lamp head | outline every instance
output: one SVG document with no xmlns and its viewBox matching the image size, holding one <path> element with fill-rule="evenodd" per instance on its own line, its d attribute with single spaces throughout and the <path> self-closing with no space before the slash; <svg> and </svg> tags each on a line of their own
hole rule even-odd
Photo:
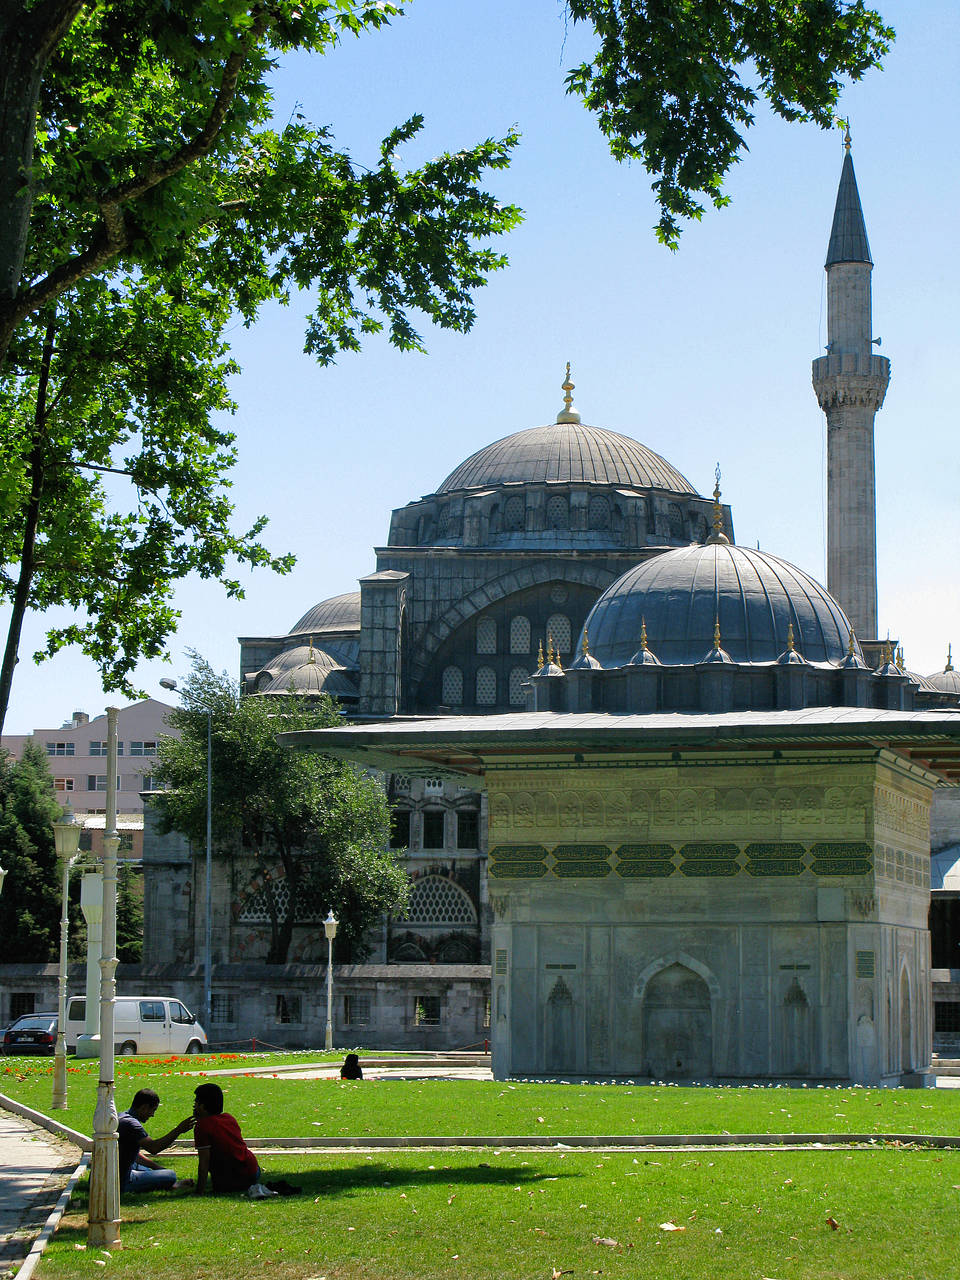
<svg viewBox="0 0 960 1280">
<path fill-rule="evenodd" d="M 59 859 L 64 862 L 68 862 L 77 855 L 83 826 L 68 804 L 60 819 L 52 824 L 54 831 L 56 852 Z"/>
<path fill-rule="evenodd" d="M 323 923 L 326 938 L 331 941 L 335 938 L 339 921 L 338 923 L 331 909 L 328 914 Z"/>
<path fill-rule="evenodd" d="M 171 678 L 166 677 L 159 679 L 159 686 L 169 691 L 176 691 L 177 687 L 177 681 Z"/>
</svg>

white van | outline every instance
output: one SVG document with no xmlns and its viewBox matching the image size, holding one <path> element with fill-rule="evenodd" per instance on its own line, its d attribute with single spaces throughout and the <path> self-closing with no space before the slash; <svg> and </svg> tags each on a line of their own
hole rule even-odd
<svg viewBox="0 0 960 1280">
<path fill-rule="evenodd" d="M 115 1051 L 122 1055 L 153 1053 L 196 1054 L 202 1052 L 207 1043 L 206 1033 L 196 1019 L 176 997 L 122 996 L 116 999 L 114 1014 Z M 75 1053 L 78 1035 L 85 1033 L 85 996 L 74 996 L 68 1002 L 65 1035 L 68 1053 Z"/>
</svg>

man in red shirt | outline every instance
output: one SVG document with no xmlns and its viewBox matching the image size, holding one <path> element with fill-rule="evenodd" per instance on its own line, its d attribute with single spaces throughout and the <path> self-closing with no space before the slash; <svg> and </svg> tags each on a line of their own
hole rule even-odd
<svg viewBox="0 0 960 1280">
<path fill-rule="evenodd" d="M 253 1153 L 244 1141 L 237 1120 L 223 1110 L 224 1102 L 223 1092 L 218 1085 L 208 1082 L 196 1087 L 193 1114 L 195 1118 L 194 1138 L 198 1156 L 197 1194 L 204 1194 L 209 1174 L 213 1192 L 245 1191 L 260 1180 L 261 1171 Z"/>
</svg>

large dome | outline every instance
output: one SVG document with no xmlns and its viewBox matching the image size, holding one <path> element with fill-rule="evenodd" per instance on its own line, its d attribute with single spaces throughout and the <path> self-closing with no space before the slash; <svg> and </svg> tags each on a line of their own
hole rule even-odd
<svg viewBox="0 0 960 1280">
<path fill-rule="evenodd" d="M 327 632 L 344 630 L 353 631 L 360 629 L 360 592 L 350 592 L 321 601 L 304 614 L 290 630 L 291 636 L 311 632 L 318 634 Z"/>
<path fill-rule="evenodd" d="M 609 430 L 566 422 L 546 425 L 517 432 L 479 450 L 456 468 L 441 485 L 438 493 L 520 482 L 561 482 L 615 485 L 633 488 L 657 488 L 681 494 L 697 496 L 690 482 L 661 456 L 634 440 Z"/>
<path fill-rule="evenodd" d="M 662 664 L 677 665 L 701 662 L 714 647 L 715 625 L 718 619 L 722 647 L 736 663 L 772 662 L 788 648 L 788 628 L 792 623 L 795 648 L 808 662 L 834 662 L 842 660 L 848 649 L 851 625 L 834 597 L 801 570 L 767 553 L 723 543 L 709 543 L 668 551 L 631 569 L 610 586 L 599 599 L 585 622 L 590 652 L 607 668 L 627 665 L 640 647 L 641 624 L 645 622 L 647 646 Z"/>
</svg>

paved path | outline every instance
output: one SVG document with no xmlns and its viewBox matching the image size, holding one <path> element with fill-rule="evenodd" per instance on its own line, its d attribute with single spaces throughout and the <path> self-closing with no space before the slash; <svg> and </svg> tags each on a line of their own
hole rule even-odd
<svg viewBox="0 0 960 1280">
<path fill-rule="evenodd" d="M 23 1261 L 72 1173 L 79 1162 L 81 1153 L 70 1144 L 56 1140 L 44 1130 L 0 1108 L 0 1277 L 10 1275 Z"/>
</svg>

